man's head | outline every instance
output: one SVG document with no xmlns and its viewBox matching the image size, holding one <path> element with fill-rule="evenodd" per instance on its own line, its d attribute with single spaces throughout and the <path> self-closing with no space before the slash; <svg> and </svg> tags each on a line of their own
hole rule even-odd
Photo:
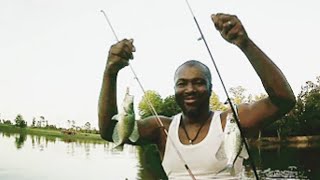
<svg viewBox="0 0 320 180">
<path fill-rule="evenodd" d="M 202 63 L 198 61 L 194 60 L 189 60 L 178 67 L 175 73 L 174 79 L 175 85 L 175 97 L 178 104 L 182 110 L 184 114 L 191 116 L 196 116 L 203 112 L 207 112 L 209 109 L 209 102 L 211 91 L 212 86 L 211 81 L 212 80 L 210 71 L 208 67 Z"/>
</svg>

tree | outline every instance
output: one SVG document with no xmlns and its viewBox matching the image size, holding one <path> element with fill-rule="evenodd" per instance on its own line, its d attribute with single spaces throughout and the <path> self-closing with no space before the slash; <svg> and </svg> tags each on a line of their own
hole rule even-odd
<svg viewBox="0 0 320 180">
<path fill-rule="evenodd" d="M 67 120 L 69 130 L 71 127 L 71 120 Z"/>
<path fill-rule="evenodd" d="M 301 91 L 297 97 L 297 102 L 294 108 L 287 114 L 268 127 L 264 129 L 264 132 L 277 132 L 279 136 L 284 136 L 307 135 L 312 135 L 319 134 L 320 130 L 320 76 L 317 77 L 317 82 L 315 83 L 311 81 L 307 81 L 306 84 L 301 87 Z"/>
<path fill-rule="evenodd" d="M 165 116 L 171 117 L 172 116 L 179 113 L 180 111 L 181 113 L 181 110 L 179 106 L 178 105 L 175 100 L 175 96 L 173 95 L 171 95 L 167 97 L 163 100 L 161 111 L 162 112 L 158 112 L 161 114 Z"/>
<path fill-rule="evenodd" d="M 37 120 L 37 125 L 36 126 L 40 128 L 41 128 L 41 120 L 39 120 L 38 122 Z"/>
<path fill-rule="evenodd" d="M 3 124 L 12 125 L 12 122 L 9 120 L 3 120 Z"/>
<path fill-rule="evenodd" d="M 40 123 L 40 127 L 45 127 L 46 125 L 45 126 L 45 121 L 46 121 L 44 116 L 40 116 L 40 120 L 41 118 Z"/>
<path fill-rule="evenodd" d="M 223 111 L 227 109 L 227 108 L 222 102 L 221 103 L 219 98 L 218 95 L 214 92 L 212 90 L 212 93 L 210 99 L 210 109 L 213 110 L 219 110 Z"/>
<path fill-rule="evenodd" d="M 141 100 L 138 107 L 139 111 L 139 116 L 140 114 L 141 118 L 145 118 L 149 116 L 153 115 L 153 111 L 152 111 L 148 101 L 152 104 L 158 114 L 161 114 L 158 112 L 162 112 L 162 106 L 163 102 L 161 96 L 155 91 L 148 90 L 144 95 Z"/>
<path fill-rule="evenodd" d="M 231 93 L 231 97 L 229 98 L 233 99 L 233 103 L 238 104 L 244 103 L 246 98 L 244 94 L 244 92 L 247 90 L 241 86 L 236 86 L 238 87 L 233 87 L 229 89 L 229 93 Z"/>
<path fill-rule="evenodd" d="M 27 123 L 23 118 L 21 114 L 18 114 L 15 119 L 15 126 L 22 128 L 25 128 L 27 125 Z"/>
<path fill-rule="evenodd" d="M 76 128 L 75 121 L 76 120 L 72 120 L 71 122 L 72 124 L 71 128 L 74 129 Z"/>
<path fill-rule="evenodd" d="M 310 82 L 308 83 L 307 81 L 307 86 L 310 86 L 307 88 L 308 92 L 306 92 L 302 98 L 303 101 L 304 99 L 304 110 L 301 116 L 302 120 L 306 123 L 306 129 L 311 135 L 318 134 L 319 134 L 320 130 L 320 84 L 315 84 Z M 318 78 L 318 83 L 319 81 L 319 76 Z"/>
<path fill-rule="evenodd" d="M 35 127 L 36 125 L 36 118 L 34 117 L 33 116 L 32 125 L 30 126 Z"/>
<path fill-rule="evenodd" d="M 91 126 L 90 122 L 86 122 L 84 126 L 85 129 L 88 133 L 90 131 L 91 127 Z"/>
</svg>

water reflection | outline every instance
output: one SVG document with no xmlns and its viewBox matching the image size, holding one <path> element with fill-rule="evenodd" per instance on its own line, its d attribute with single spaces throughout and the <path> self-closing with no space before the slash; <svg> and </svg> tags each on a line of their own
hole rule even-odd
<svg viewBox="0 0 320 180">
<path fill-rule="evenodd" d="M 96 145 L 98 144 L 102 144 L 104 148 L 104 151 L 110 153 L 113 148 L 111 143 L 108 143 L 104 141 L 98 142 L 95 140 L 81 140 L 72 138 L 59 138 L 55 137 L 47 136 L 32 135 L 24 133 L 16 133 L 4 132 L 0 132 L 0 136 L 4 138 L 10 138 L 14 137 L 14 140 L 15 146 L 17 150 L 22 149 L 24 145 L 28 138 L 30 139 L 32 149 L 36 149 L 40 151 L 44 151 L 48 146 L 50 144 L 55 144 L 58 142 L 64 142 L 66 145 L 66 153 L 72 156 L 74 156 L 76 151 L 76 149 L 83 149 L 85 153 L 85 156 L 89 157 L 91 149 L 96 149 Z"/>
<path fill-rule="evenodd" d="M 50 179 L 66 179 L 65 175 L 72 179 L 126 179 L 145 179 L 149 180 L 156 179 L 167 179 L 163 170 L 157 148 L 153 145 L 149 145 L 140 147 L 130 146 L 125 146 L 123 151 L 115 151 L 113 143 L 108 143 L 104 141 L 92 141 L 88 140 L 64 139 L 48 136 L 41 136 L 0 132 L 0 157 L 1 161 L 0 166 L 0 179 L 30 179 L 39 180 L 50 175 Z M 255 145 L 250 147 L 252 157 L 257 167 L 260 179 L 289 179 L 293 180 L 304 179 L 320 179 L 320 143 L 310 145 L 310 144 L 285 144 Z M 248 162 L 245 162 L 246 169 L 245 174 L 246 179 L 254 179 L 254 175 Z M 32 161 L 32 166 L 26 163 Z M 27 176 L 29 178 L 21 178 Z"/>
<path fill-rule="evenodd" d="M 140 166 L 138 173 L 142 180 L 143 179 L 148 179 L 152 180 L 153 179 L 160 179 L 164 180 L 168 178 L 167 177 L 165 173 L 161 164 L 161 161 L 159 153 L 157 148 L 156 145 L 143 145 L 145 146 L 140 146 L 137 151 L 138 153 L 139 162 Z"/>
<path fill-rule="evenodd" d="M 34 180 L 49 179 L 76 179 L 80 180 L 93 179 L 97 180 L 112 179 L 137 179 L 139 166 L 137 158 L 136 148 L 132 146 L 125 146 L 123 153 L 113 151 L 113 144 L 105 141 L 91 140 L 84 140 L 70 139 L 66 138 L 62 139 L 48 136 L 39 136 L 26 134 L 6 133 L 0 131 L 0 180 L 30 179 Z"/>
<path fill-rule="evenodd" d="M 24 144 L 25 140 L 26 142 L 27 136 L 25 133 L 20 133 L 22 134 L 18 134 L 15 138 L 15 144 L 17 149 L 21 149 Z"/>
<path fill-rule="evenodd" d="M 6 137 L 10 138 L 12 134 L 13 133 L 2 131 L 4 132 L 0 132 L 2 137 Z"/>
<path fill-rule="evenodd" d="M 302 143 L 275 143 L 267 145 L 268 144 L 253 146 L 250 148 L 252 152 L 251 155 L 254 159 L 255 163 L 259 170 L 259 174 L 262 179 L 289 179 L 293 180 L 304 179 L 320 179 L 320 162 L 315 161 L 315 159 L 320 159 L 320 143 L 312 143 L 304 142 Z"/>
</svg>

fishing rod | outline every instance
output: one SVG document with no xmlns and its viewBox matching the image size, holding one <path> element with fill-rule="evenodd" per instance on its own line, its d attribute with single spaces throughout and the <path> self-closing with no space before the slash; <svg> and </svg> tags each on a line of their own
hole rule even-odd
<svg viewBox="0 0 320 180">
<path fill-rule="evenodd" d="M 241 137 L 247 151 L 249 158 L 250 163 L 254 172 L 256 179 L 259 180 L 259 177 L 257 173 L 256 167 L 252 158 L 250 154 L 248 143 L 247 143 L 240 125 L 238 114 L 232 102 L 226 89 L 225 85 L 223 81 L 220 73 L 214 59 L 212 54 L 210 50 L 206 40 L 203 34 L 199 24 L 188 1 L 189 0 L 185 0 L 185 1 L 194 20 L 199 31 L 201 36 L 198 40 L 203 40 L 204 43 L 209 54 L 211 59 L 219 78 L 222 85 L 225 93 L 227 97 L 227 100 L 229 104 L 231 109 L 237 125 L 239 129 Z"/>
<path fill-rule="evenodd" d="M 146 97 L 147 103 L 152 112 L 152 113 L 156 118 L 158 124 L 161 129 L 163 129 L 164 132 L 166 136 L 169 140 L 174 148 L 174 149 L 178 155 L 178 156 L 180 159 L 184 164 L 184 166 L 192 179 L 192 180 L 196 180 L 195 176 L 194 175 L 191 170 L 182 156 L 182 155 L 176 146 L 173 142 L 172 138 L 169 135 L 167 130 L 165 129 L 163 124 L 159 117 L 159 116 L 149 98 L 146 94 L 146 92 L 141 83 L 133 68 L 131 64 L 129 63 L 130 68 L 134 76 L 140 87 L 143 92 L 144 96 Z M 109 19 L 106 14 L 103 10 L 101 10 L 111 29 L 115 38 L 116 38 L 117 42 L 119 42 L 118 36 L 117 36 Z"/>
</svg>

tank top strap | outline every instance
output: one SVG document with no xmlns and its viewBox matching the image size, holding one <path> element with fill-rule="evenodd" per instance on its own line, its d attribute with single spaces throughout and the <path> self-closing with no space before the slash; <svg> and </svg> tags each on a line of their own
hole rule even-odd
<svg viewBox="0 0 320 180">
<path fill-rule="evenodd" d="M 211 121 L 209 133 L 211 131 L 213 131 L 221 135 L 223 134 L 223 132 L 221 120 L 220 116 L 222 112 L 220 111 L 215 111 Z"/>
</svg>

